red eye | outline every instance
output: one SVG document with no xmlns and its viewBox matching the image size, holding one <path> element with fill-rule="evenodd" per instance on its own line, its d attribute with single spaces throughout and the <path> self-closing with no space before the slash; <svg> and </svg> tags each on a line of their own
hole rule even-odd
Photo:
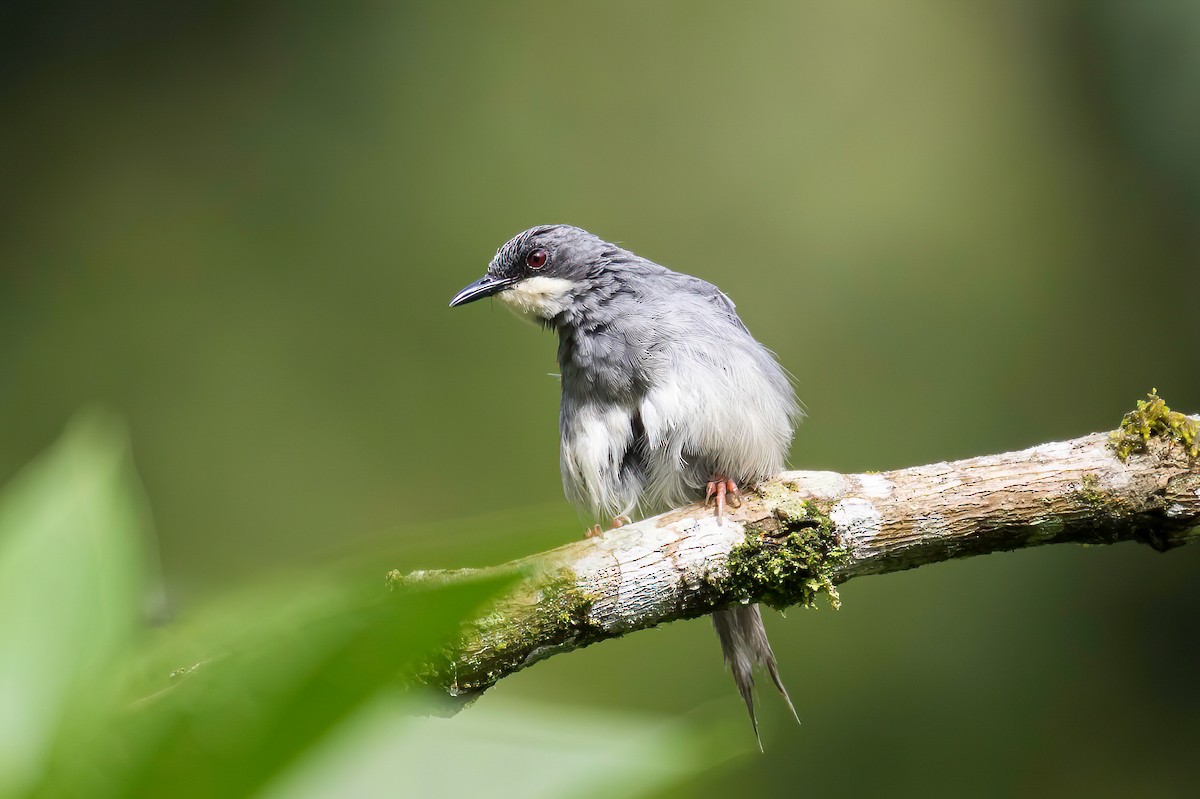
<svg viewBox="0 0 1200 799">
<path fill-rule="evenodd" d="M 529 268 L 536 270 L 543 268 L 546 264 L 548 260 L 548 254 L 546 250 L 540 248 L 532 250 L 527 256 L 526 261 Z"/>
</svg>

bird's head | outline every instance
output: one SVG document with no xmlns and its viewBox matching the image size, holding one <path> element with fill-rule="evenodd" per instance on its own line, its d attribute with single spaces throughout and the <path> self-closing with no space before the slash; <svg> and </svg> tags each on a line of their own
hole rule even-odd
<svg viewBox="0 0 1200 799">
<path fill-rule="evenodd" d="M 531 228 L 517 235 L 502 246 L 490 263 L 485 276 L 462 289 L 449 303 L 452 308 L 489 296 L 496 296 L 518 312 L 543 322 L 548 322 L 569 308 L 574 298 L 584 291 L 588 280 L 605 267 L 620 250 L 582 229 L 565 225 L 550 225 Z"/>
</svg>

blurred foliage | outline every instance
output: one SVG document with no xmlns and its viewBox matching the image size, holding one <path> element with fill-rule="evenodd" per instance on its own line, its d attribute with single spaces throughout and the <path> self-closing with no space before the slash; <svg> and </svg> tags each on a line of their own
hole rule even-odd
<svg viewBox="0 0 1200 799">
<path fill-rule="evenodd" d="M 28 788 L 45 768 L 67 715 L 89 716 L 106 698 L 101 679 L 134 633 L 142 590 L 144 512 L 119 430 L 103 415 L 78 418 L 66 439 L 26 469 L 0 493 L 0 708 L 0 796 L 16 795 Z"/>
<path fill-rule="evenodd" d="M 66 2 L 1 6 L 0 230 L 0 476 L 16 475 L 79 406 L 99 399 L 127 415 L 155 516 L 164 601 L 152 593 L 147 615 L 190 620 L 200 602 L 281 565 L 355 558 L 373 581 L 385 570 L 490 563 L 553 546 L 587 525 L 564 506 L 557 471 L 557 389 L 551 339 L 483 305 L 451 311 L 444 304 L 513 232 L 544 221 L 573 222 L 719 285 L 793 374 L 809 413 L 791 456 L 797 468 L 881 469 L 1015 448 L 1111 428 L 1154 385 L 1177 411 L 1200 412 L 1200 149 L 1200 5 L 1176 0 L 772 3 L 236 3 Z M 1121 548 L 1029 551 L 857 582 L 842 590 L 845 608 L 767 621 L 804 724 L 798 729 L 769 701 L 763 710 L 766 751 L 678 789 L 688 796 L 855 789 L 891 795 L 1180 795 L 1200 780 L 1191 752 L 1200 705 L 1198 551 L 1161 554 Z M 516 675 L 483 699 L 472 713 L 529 702 L 676 718 L 712 701 L 714 714 L 684 723 L 688 731 L 744 722 L 707 624 L 698 621 L 610 642 Z M 80 672 L 58 665 L 33 684 L 70 692 Z M 117 628 L 85 635 L 97 659 L 131 633 Z M 525 755 L 548 769 L 556 753 L 535 735 Z M 35 759 L 56 726 L 19 743 Z M 0 590 L 60 592 L 25 577 Z M 72 613 L 43 597 L 36 618 Z M 557 715 L 528 711 L 546 725 L 569 728 Z"/>
<path fill-rule="evenodd" d="M 683 730 L 584 710 L 565 716 L 518 705 L 447 730 L 454 721 L 410 718 L 435 709 L 410 678 L 431 650 L 453 636 L 463 620 L 511 582 L 508 577 L 388 592 L 380 579 L 369 586 L 333 571 L 296 574 L 224 597 L 196 617 L 153 634 L 141 630 L 137 602 L 143 591 L 145 513 L 121 433 L 108 417 L 93 415 L 77 420 L 64 438 L 0 494 L 0 697 L 4 698 L 0 744 L 0 797 L 286 797 L 348 795 L 477 795 L 495 787 L 501 747 L 509 761 L 552 746 L 559 753 L 554 770 L 535 764 L 499 780 L 524 796 L 592 796 L 617 784 L 634 793 L 702 768 L 722 757 L 709 743 Z"/>
</svg>

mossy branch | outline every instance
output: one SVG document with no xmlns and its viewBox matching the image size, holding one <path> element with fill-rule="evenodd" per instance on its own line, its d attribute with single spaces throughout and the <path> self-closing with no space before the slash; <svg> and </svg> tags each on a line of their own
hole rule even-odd
<svg viewBox="0 0 1200 799">
<path fill-rule="evenodd" d="M 700 616 L 736 602 L 761 602 L 779 608 L 798 604 L 810 607 L 822 592 L 836 608 L 839 602 L 836 586 L 855 577 L 892 572 L 961 557 L 1055 543 L 1107 544 L 1133 540 L 1163 551 L 1200 537 L 1200 464 L 1196 458 L 1197 418 L 1170 411 L 1154 393 L 1114 431 L 1004 454 L 878 473 L 788 472 L 757 487 L 720 520 L 698 503 L 507 565 L 525 573 L 519 587 L 468 626 L 459 642 L 430 663 L 423 678 L 463 704 L 506 676 L 549 656 L 672 621 Z M 477 572 L 465 571 L 390 575 L 392 581 L 468 579 Z"/>
</svg>

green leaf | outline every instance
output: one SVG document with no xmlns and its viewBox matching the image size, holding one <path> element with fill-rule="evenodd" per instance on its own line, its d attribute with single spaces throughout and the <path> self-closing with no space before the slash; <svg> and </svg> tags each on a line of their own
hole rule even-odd
<svg viewBox="0 0 1200 799">
<path fill-rule="evenodd" d="M 450 797 L 518 796 L 524 799 L 566 799 L 570 797 L 648 796 L 750 750 L 742 724 L 721 725 L 710 719 L 669 719 L 583 706 L 549 705 L 488 694 L 468 710 L 452 718 L 411 717 L 402 698 L 387 697 L 363 710 L 319 751 L 266 790 L 259 799 L 319 799 L 337 796 L 377 796 Z"/>
<path fill-rule="evenodd" d="M 112 418 L 99 412 L 77 416 L 59 442 L 25 469 L 0 492 L 0 709 L 0 796 L 19 795 L 41 776 L 67 715 L 81 718 L 94 710 L 101 698 L 96 676 L 110 673 L 113 660 L 135 632 L 143 590 L 144 542 L 142 536 L 148 517 L 131 464 L 123 428 Z"/>
<path fill-rule="evenodd" d="M 228 600 L 207 614 L 166 634 L 141 670 L 154 669 L 169 661 L 189 667 L 130 705 L 96 746 L 91 763 L 75 766 L 65 782 L 53 786 L 55 793 L 85 793 L 91 797 L 237 797 L 253 795 L 385 686 L 394 687 L 458 630 L 463 620 L 512 581 L 509 576 L 389 593 L 381 580 L 370 585 L 343 577 L 308 575 Z M 207 656 L 196 658 L 197 650 L 207 649 Z M 133 683 L 144 691 L 146 680 Z"/>
</svg>

